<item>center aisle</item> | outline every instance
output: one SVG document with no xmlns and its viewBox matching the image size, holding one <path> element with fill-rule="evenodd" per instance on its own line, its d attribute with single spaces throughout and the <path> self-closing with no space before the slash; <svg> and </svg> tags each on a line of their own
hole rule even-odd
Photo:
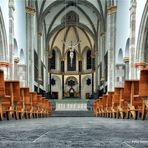
<svg viewBox="0 0 148 148">
<path fill-rule="evenodd" d="M 148 147 L 148 119 L 144 122 L 140 120 L 135 121 L 135 120 L 108 119 L 104 118 L 88 117 L 83 118 L 83 117 L 52 117 L 48 118 L 42 118 L 26 120 L 18 120 L 4 121 L 0 122 L 0 148 L 100 148 L 98 147 L 105 148 L 139 148 Z"/>
</svg>

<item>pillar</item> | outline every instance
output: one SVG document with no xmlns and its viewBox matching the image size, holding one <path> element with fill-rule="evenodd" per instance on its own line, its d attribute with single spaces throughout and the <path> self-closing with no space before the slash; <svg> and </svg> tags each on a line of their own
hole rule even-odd
<svg viewBox="0 0 148 148">
<path fill-rule="evenodd" d="M 8 79 L 12 79 L 10 80 L 14 79 L 14 72 L 13 67 L 14 63 L 13 58 L 14 44 L 14 10 L 15 12 L 14 4 L 14 0 L 9 0 L 9 74 Z"/>
<path fill-rule="evenodd" d="M 45 62 L 46 70 L 45 79 L 46 85 L 45 83 L 46 87 L 45 85 L 46 91 L 47 93 L 49 90 L 49 79 L 48 81 L 49 77 L 49 74 L 48 76 L 49 72 L 49 68 L 48 55 L 48 50 L 49 49 L 45 50 L 45 58 L 46 64 Z"/>
<path fill-rule="evenodd" d="M 116 18 L 117 6 L 113 5 L 109 5 L 111 6 L 108 6 L 107 13 L 107 36 L 106 34 L 107 39 L 106 43 L 106 47 L 108 51 L 108 63 L 107 61 L 108 65 L 108 91 L 114 91 L 115 83 L 115 49 L 116 33 Z"/>
<path fill-rule="evenodd" d="M 40 84 L 42 80 L 41 66 L 41 49 L 42 51 L 41 46 L 42 33 L 40 32 L 38 32 L 38 39 L 37 40 L 38 44 L 37 49 L 38 47 L 38 93 L 39 91 Z"/>
<path fill-rule="evenodd" d="M 137 6 L 136 0 L 131 0 L 130 5 L 131 5 L 129 11 L 130 9 L 130 38 L 129 53 L 129 79 L 134 79 L 136 78 L 135 73 L 136 75 L 135 64 L 135 59 L 136 57 L 135 52 L 136 54 L 135 46 L 135 42 L 136 38 L 135 40 L 136 25 L 136 4 Z"/>
<path fill-rule="evenodd" d="M 127 57 L 124 58 L 125 68 L 125 80 L 129 80 L 129 58 Z"/>
<path fill-rule="evenodd" d="M 137 62 L 139 63 L 135 63 L 135 65 L 137 72 L 137 79 L 140 79 L 140 71 L 145 68 L 146 64 L 143 62 Z"/>
<path fill-rule="evenodd" d="M 82 60 L 79 60 L 79 94 L 81 100 L 81 79 L 82 67 Z"/>
<path fill-rule="evenodd" d="M 34 33 L 33 31 L 35 26 L 34 21 L 35 10 L 31 5 L 27 5 L 29 6 L 26 6 L 26 27 L 27 25 L 26 30 L 27 33 L 26 38 L 27 44 L 26 48 L 27 47 L 26 53 L 27 57 L 26 55 L 27 71 L 27 76 L 26 80 L 27 84 L 32 92 L 33 90 L 34 92 L 34 50 L 33 46 L 34 48 L 33 43 Z"/>
</svg>

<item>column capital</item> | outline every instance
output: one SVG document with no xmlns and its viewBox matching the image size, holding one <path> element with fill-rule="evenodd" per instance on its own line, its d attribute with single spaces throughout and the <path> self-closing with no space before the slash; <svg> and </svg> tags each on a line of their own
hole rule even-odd
<svg viewBox="0 0 148 148">
<path fill-rule="evenodd" d="M 123 62 L 124 60 L 124 64 L 125 63 L 129 62 L 129 57 L 124 57 Z"/>
<path fill-rule="evenodd" d="M 8 67 L 9 65 L 8 61 L 0 61 L 0 67 Z"/>
<path fill-rule="evenodd" d="M 40 38 L 42 36 L 42 32 L 39 32 L 37 33 Z"/>
<path fill-rule="evenodd" d="M 100 36 L 105 36 L 106 34 L 106 32 L 102 32 L 101 31 Z"/>
<path fill-rule="evenodd" d="M 40 77 L 38 77 L 38 81 L 39 83 L 42 82 L 42 78 Z"/>
<path fill-rule="evenodd" d="M 34 16 L 35 12 L 36 12 L 34 8 L 29 6 L 26 6 L 26 14 L 33 16 Z"/>
<path fill-rule="evenodd" d="M 145 62 L 137 62 L 136 64 L 135 62 L 135 67 L 141 70 L 141 69 L 145 68 L 146 64 Z"/>
<path fill-rule="evenodd" d="M 107 14 L 110 15 L 117 12 L 117 6 L 109 6 L 107 9 Z"/>
<path fill-rule="evenodd" d="M 14 57 L 14 61 L 15 63 L 19 63 L 19 59 L 20 61 L 19 57 Z"/>
</svg>

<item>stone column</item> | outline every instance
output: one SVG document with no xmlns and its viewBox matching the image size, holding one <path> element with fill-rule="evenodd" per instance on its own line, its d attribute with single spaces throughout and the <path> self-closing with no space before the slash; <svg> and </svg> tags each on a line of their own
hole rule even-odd
<svg viewBox="0 0 148 148">
<path fill-rule="evenodd" d="M 64 68 L 65 70 L 64 63 L 64 57 L 62 57 L 61 60 L 61 67 L 62 79 L 62 98 L 64 98 Z"/>
<path fill-rule="evenodd" d="M 16 57 L 14 59 L 14 79 L 16 80 L 20 79 L 18 77 L 18 67 L 19 59 L 20 58 Z"/>
<path fill-rule="evenodd" d="M 46 89 L 46 93 L 47 92 L 49 91 L 48 86 L 49 88 L 49 79 L 48 81 L 49 77 L 49 74 L 48 76 L 49 71 L 48 67 L 49 69 L 48 60 L 48 50 L 46 50 L 45 52 L 46 64 L 45 62 L 46 70 L 46 79 L 45 77 L 46 81 L 46 87 L 45 85 Z"/>
<path fill-rule="evenodd" d="M 137 78 L 140 79 L 140 71 L 145 68 L 146 64 L 143 62 L 137 62 L 139 63 L 135 63 L 135 65 L 137 72 Z"/>
<path fill-rule="evenodd" d="M 125 80 L 129 80 L 129 58 L 128 57 L 124 57 L 125 69 Z"/>
<path fill-rule="evenodd" d="M 38 43 L 38 92 L 39 90 L 40 82 L 42 81 L 42 77 L 41 68 L 41 49 L 42 51 L 41 46 L 42 33 L 40 32 L 38 32 L 38 41 L 37 39 Z"/>
<path fill-rule="evenodd" d="M 108 5 L 107 14 L 107 36 L 106 34 L 107 39 L 106 43 L 106 47 L 108 51 L 108 63 L 107 61 L 108 65 L 108 91 L 114 91 L 115 83 L 115 47 L 116 43 L 115 45 L 116 37 L 116 18 L 117 6 L 113 5 L 109 6 Z"/>
<path fill-rule="evenodd" d="M 105 53 L 105 49 L 106 51 L 105 46 L 105 32 L 103 32 L 100 34 L 101 42 L 101 50 L 102 64 L 102 68 L 101 72 L 102 70 L 101 77 L 101 81 L 104 81 L 105 83 L 104 79 L 105 81 L 105 73 L 104 69 L 105 63 L 104 59 Z"/>
<path fill-rule="evenodd" d="M 135 52 L 136 54 L 135 45 L 135 40 L 136 24 L 136 4 L 137 6 L 136 0 L 131 0 L 130 5 L 131 5 L 129 11 L 130 9 L 130 38 L 129 53 L 129 79 L 133 79 L 137 78 L 135 76 L 135 71 L 136 73 L 135 68 L 135 59 L 136 57 Z"/>
<path fill-rule="evenodd" d="M 82 66 L 82 60 L 79 60 L 79 90 L 80 100 L 81 98 L 81 78 Z"/>
<path fill-rule="evenodd" d="M 10 79 L 14 79 L 14 74 L 13 67 L 14 63 L 13 58 L 14 44 L 14 10 L 15 12 L 14 4 L 14 0 L 9 0 L 9 74 L 8 78 Z"/>
<path fill-rule="evenodd" d="M 105 32 L 102 32 L 100 35 L 100 40 L 101 50 L 101 54 L 102 60 L 101 58 L 102 62 L 102 68 L 101 66 L 102 70 L 101 68 L 102 73 L 101 74 L 101 80 L 100 80 L 103 87 L 103 91 L 105 92 L 105 83 L 107 80 L 106 81 L 105 77 L 107 73 L 106 71 L 105 73 L 105 58 L 104 60 L 105 56 L 105 49 L 106 51 L 105 46 Z"/>
<path fill-rule="evenodd" d="M 96 74 L 95 75 L 95 91 L 97 94 L 98 90 L 98 41 L 96 41 L 95 55 L 95 70 Z"/>
<path fill-rule="evenodd" d="M 26 64 L 27 68 L 27 76 L 26 80 L 27 84 L 32 92 L 34 89 L 34 56 L 33 41 L 34 35 L 33 37 L 34 32 L 33 32 L 35 25 L 33 22 L 34 22 L 33 19 L 34 19 L 35 9 L 31 6 L 26 6 L 26 28 L 27 36 L 26 34 L 27 48 L 26 53 L 27 57 L 26 55 L 27 66 Z"/>
</svg>

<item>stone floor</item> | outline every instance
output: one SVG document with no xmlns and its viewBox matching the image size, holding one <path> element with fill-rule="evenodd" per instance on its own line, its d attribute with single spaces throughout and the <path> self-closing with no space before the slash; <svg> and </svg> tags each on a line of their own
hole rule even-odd
<svg viewBox="0 0 148 148">
<path fill-rule="evenodd" d="M 105 118 L 87 117 L 52 117 L 48 118 L 41 118 L 37 119 L 25 120 L 26 119 L 16 121 L 14 120 L 8 121 L 4 121 L 0 122 L 0 148 L 148 148 L 148 120 L 143 121 L 139 120 L 136 121 L 132 120 L 110 119 Z"/>
</svg>

